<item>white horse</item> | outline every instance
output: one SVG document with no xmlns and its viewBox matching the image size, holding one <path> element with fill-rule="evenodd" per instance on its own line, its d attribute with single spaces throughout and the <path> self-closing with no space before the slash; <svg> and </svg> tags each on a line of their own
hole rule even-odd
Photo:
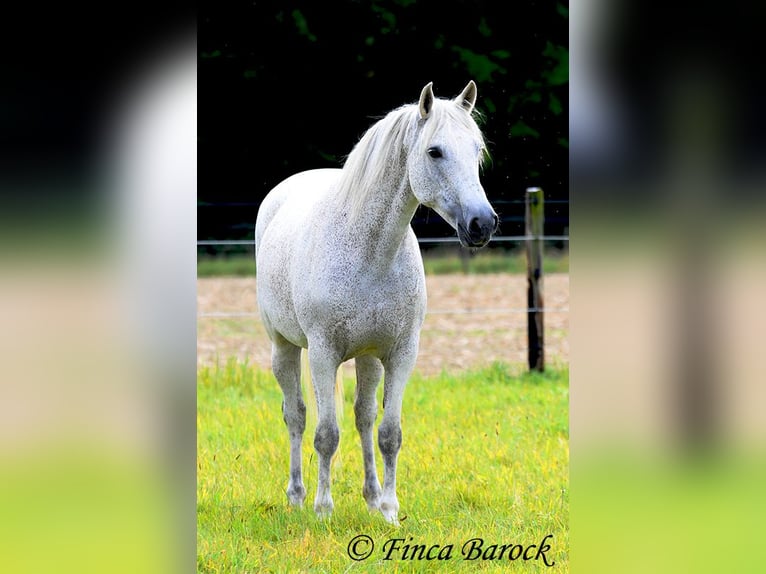
<svg viewBox="0 0 766 574">
<path fill-rule="evenodd" d="M 302 505 L 307 494 L 302 479 L 301 451 L 306 415 L 300 380 L 300 348 L 307 348 L 319 419 L 314 439 L 319 468 L 314 510 L 322 517 L 334 509 L 330 488 L 330 462 L 340 441 L 333 390 L 339 364 L 355 357 L 357 382 L 354 409 L 363 452 L 364 470 L 363 495 L 371 511 L 379 509 L 387 521 L 397 524 L 399 505 L 396 494 L 396 463 L 402 440 L 400 421 L 404 387 L 415 364 L 421 327 L 426 310 L 426 287 L 420 249 L 410 223 L 419 203 L 434 209 L 456 230 L 462 245 L 474 248 L 486 245 L 499 223 L 479 181 L 479 168 L 486 151 L 483 137 L 472 116 L 478 90 L 472 80 L 455 100 L 435 99 L 431 82 L 423 88 L 418 102 L 395 109 L 368 130 L 348 157 L 343 168 L 303 171 L 281 182 L 263 199 L 256 222 L 257 297 L 263 321 L 272 342 L 272 369 L 284 394 L 283 413 L 290 437 L 290 472 L 287 493 L 290 504 Z M 384 462 L 384 481 L 381 489 L 376 470 L 372 427 L 377 416 L 376 389 L 385 371 L 383 417 L 378 429 L 378 443 Z"/>
</svg>

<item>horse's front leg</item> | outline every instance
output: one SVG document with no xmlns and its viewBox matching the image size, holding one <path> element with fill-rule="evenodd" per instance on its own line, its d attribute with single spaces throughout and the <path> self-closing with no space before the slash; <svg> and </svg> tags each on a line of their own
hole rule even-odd
<svg viewBox="0 0 766 574">
<path fill-rule="evenodd" d="M 384 479 L 383 490 L 380 505 L 380 510 L 386 520 L 394 525 L 398 525 L 399 504 L 396 494 L 396 474 L 398 454 L 402 443 L 401 418 L 401 412 L 403 396 L 406 383 L 414 367 L 417 354 L 417 337 L 414 342 L 401 348 L 399 352 L 393 354 L 384 364 L 385 371 L 384 394 L 383 404 L 384 412 L 383 417 L 378 429 L 378 442 L 384 464 Z"/>
<path fill-rule="evenodd" d="M 335 379 L 340 362 L 323 345 L 309 342 L 309 358 L 310 368 L 316 399 L 318 415 L 318 421 L 314 441 L 314 446 L 318 456 L 318 474 L 317 489 L 314 504 L 315 512 L 321 517 L 330 515 L 334 506 L 331 494 L 331 479 L 330 475 L 331 461 L 339 443 L 339 429 L 336 416 L 334 395 L 335 389 Z"/>
<path fill-rule="evenodd" d="M 364 474 L 363 495 L 370 511 L 378 510 L 380 506 L 381 488 L 377 474 L 375 458 L 373 434 L 373 427 L 377 414 L 376 389 L 382 377 L 383 367 L 379 359 L 369 355 L 364 355 L 356 358 L 356 373 L 357 377 L 356 394 L 354 405 L 356 427 L 360 435 L 364 466 Z"/>
</svg>

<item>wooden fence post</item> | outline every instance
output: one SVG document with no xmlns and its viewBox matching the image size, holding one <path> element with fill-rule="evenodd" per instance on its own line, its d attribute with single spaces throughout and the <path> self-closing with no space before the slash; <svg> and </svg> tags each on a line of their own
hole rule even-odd
<svg viewBox="0 0 766 574">
<path fill-rule="evenodd" d="M 544 203 L 543 190 L 538 187 L 531 187 L 526 189 L 525 223 L 528 289 L 527 297 L 528 307 L 528 364 L 530 370 L 544 371 L 543 273 L 542 260 L 543 255 Z"/>
</svg>

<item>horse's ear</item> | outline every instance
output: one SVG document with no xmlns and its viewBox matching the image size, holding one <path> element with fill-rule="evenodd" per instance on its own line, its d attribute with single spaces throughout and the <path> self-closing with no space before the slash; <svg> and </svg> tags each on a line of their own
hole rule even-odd
<svg viewBox="0 0 766 574">
<path fill-rule="evenodd" d="M 429 82 L 423 89 L 421 92 L 419 102 L 419 110 L 421 118 L 425 119 L 430 113 L 432 109 L 434 100 L 434 96 L 432 87 L 434 82 Z"/>
<path fill-rule="evenodd" d="M 477 98 L 477 87 L 474 81 L 471 79 L 462 92 L 455 100 L 455 101 L 470 113 L 472 112 Z"/>
</svg>

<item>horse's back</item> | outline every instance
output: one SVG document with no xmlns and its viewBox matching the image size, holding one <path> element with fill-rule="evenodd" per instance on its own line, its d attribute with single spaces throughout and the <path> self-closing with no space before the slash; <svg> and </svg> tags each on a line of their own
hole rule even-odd
<svg viewBox="0 0 766 574">
<path fill-rule="evenodd" d="M 276 215 L 285 205 L 289 205 L 289 211 L 297 218 L 325 194 L 340 175 L 341 170 L 328 168 L 304 171 L 291 176 L 281 182 L 270 191 L 263 200 L 258 211 L 255 230 L 256 258 L 257 257 L 264 233 Z"/>
</svg>

